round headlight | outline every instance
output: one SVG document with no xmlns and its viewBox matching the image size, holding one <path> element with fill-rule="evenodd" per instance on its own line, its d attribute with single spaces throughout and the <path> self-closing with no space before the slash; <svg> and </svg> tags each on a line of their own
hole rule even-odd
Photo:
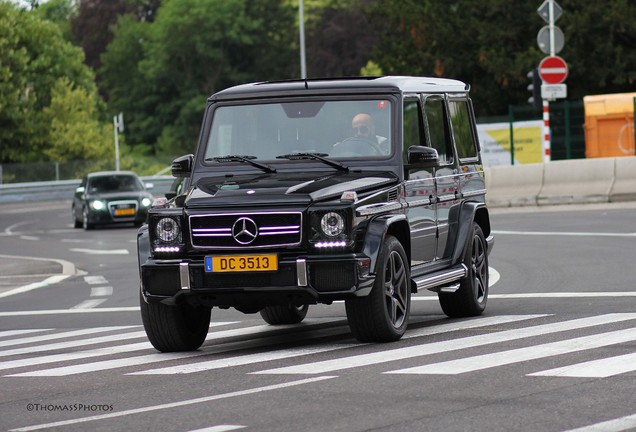
<svg viewBox="0 0 636 432">
<path fill-rule="evenodd" d="M 176 220 L 169 218 L 162 218 L 157 222 L 156 229 L 156 234 L 158 238 L 164 242 L 173 242 L 179 238 L 180 230 L 179 226 Z"/>
<path fill-rule="evenodd" d="M 330 237 L 334 237 L 340 235 L 344 230 L 344 221 L 343 217 L 339 214 L 335 212 L 329 212 L 324 215 L 321 220 L 321 228 L 324 234 Z"/>
<path fill-rule="evenodd" d="M 101 210 L 105 208 L 105 204 L 103 201 L 95 200 L 97 201 L 93 201 L 92 204 L 93 209 L 97 210 Z"/>
<path fill-rule="evenodd" d="M 146 197 L 144 197 L 141 201 L 142 206 L 147 207 L 148 207 L 152 204 L 152 200 L 150 198 Z"/>
</svg>

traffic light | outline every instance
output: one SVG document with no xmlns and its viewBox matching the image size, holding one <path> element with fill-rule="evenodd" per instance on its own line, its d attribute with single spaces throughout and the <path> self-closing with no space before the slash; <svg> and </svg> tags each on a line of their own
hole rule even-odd
<svg viewBox="0 0 636 432">
<path fill-rule="evenodd" d="M 531 95 L 528 99 L 528 103 L 532 105 L 536 111 L 542 111 L 542 107 L 543 103 L 541 93 L 541 89 L 542 81 L 539 75 L 538 69 L 536 68 L 528 72 L 527 76 L 531 81 L 527 88 Z"/>
</svg>

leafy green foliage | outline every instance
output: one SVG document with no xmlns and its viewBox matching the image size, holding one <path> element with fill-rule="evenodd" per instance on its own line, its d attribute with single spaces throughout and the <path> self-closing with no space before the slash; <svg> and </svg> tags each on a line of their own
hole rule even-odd
<svg viewBox="0 0 636 432">
<path fill-rule="evenodd" d="M 1 0 L 0 7 L 0 60 L 0 161 L 4 162 L 35 161 L 44 159 L 50 143 L 50 116 L 44 115 L 44 110 L 51 105 L 51 91 L 60 78 L 67 78 L 74 87 L 83 89 L 89 94 L 95 95 L 96 90 L 93 73 L 83 62 L 84 58 L 80 49 L 65 41 L 58 26 L 48 21 L 41 20 L 36 13 L 21 10 L 7 1 Z"/>
<path fill-rule="evenodd" d="M 113 126 L 109 124 L 105 125 L 100 123 L 95 117 L 96 107 L 95 94 L 90 94 L 86 89 L 74 87 L 68 78 L 64 77 L 57 80 L 51 92 L 52 98 L 51 105 L 43 110 L 43 114 L 50 126 L 49 137 L 49 145 L 43 152 L 53 161 L 64 161 L 82 159 L 109 159 L 114 157 L 113 134 Z"/>
</svg>

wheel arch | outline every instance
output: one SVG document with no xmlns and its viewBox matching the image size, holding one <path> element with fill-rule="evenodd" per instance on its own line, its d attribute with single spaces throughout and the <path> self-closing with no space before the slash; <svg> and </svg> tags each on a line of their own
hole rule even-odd
<svg viewBox="0 0 636 432">
<path fill-rule="evenodd" d="M 473 221 L 478 224 L 487 238 L 491 232 L 489 213 L 485 203 L 468 201 L 463 203 L 459 212 L 457 233 L 455 240 L 454 249 L 452 259 L 453 264 L 460 262 L 462 258 L 472 232 Z"/>
<path fill-rule="evenodd" d="M 377 261 L 381 246 L 388 234 L 394 236 L 403 245 L 409 263 L 411 259 L 410 234 L 408 222 L 405 215 L 387 215 L 375 218 L 369 223 L 365 237 L 363 251 L 371 260 L 370 267 L 375 274 Z"/>
</svg>

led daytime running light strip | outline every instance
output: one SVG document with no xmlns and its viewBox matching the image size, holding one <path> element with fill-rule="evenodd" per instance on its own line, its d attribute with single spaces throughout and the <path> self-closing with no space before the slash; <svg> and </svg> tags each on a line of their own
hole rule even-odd
<svg viewBox="0 0 636 432">
<path fill-rule="evenodd" d="M 318 248 L 322 248 L 341 247 L 346 247 L 348 242 L 344 241 L 321 241 L 323 242 L 319 242 L 315 243 L 315 247 Z"/>
<path fill-rule="evenodd" d="M 154 252 L 159 253 L 173 253 L 180 252 L 180 247 L 178 246 L 157 246 L 154 248 Z"/>
</svg>

